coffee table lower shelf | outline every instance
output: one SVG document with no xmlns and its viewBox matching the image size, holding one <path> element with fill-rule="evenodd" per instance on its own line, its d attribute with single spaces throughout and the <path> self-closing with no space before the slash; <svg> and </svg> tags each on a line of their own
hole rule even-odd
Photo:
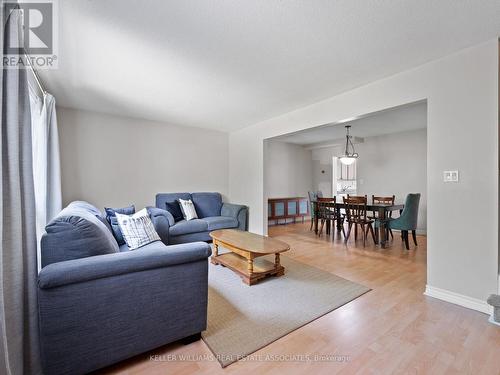
<svg viewBox="0 0 500 375">
<path fill-rule="evenodd" d="M 284 275 L 284 267 L 279 264 L 279 254 L 277 254 L 277 262 L 274 263 L 262 258 L 257 258 L 249 262 L 249 259 L 232 252 L 211 256 L 211 263 L 224 266 L 230 269 L 239 275 L 244 282 L 248 285 L 253 285 L 262 279 L 271 276 L 280 276 Z"/>
</svg>

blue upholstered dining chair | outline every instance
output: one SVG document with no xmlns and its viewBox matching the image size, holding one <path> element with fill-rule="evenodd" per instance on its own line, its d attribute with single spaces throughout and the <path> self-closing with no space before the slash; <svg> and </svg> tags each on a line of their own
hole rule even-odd
<svg viewBox="0 0 500 375">
<path fill-rule="evenodd" d="M 317 200 L 317 198 L 319 198 L 323 197 L 323 195 L 321 191 L 309 191 L 308 193 L 310 205 L 311 222 L 310 229 L 311 231 L 313 228 L 313 227 L 315 216 L 314 206 L 312 202 Z"/>
<path fill-rule="evenodd" d="M 411 193 L 407 195 L 403 211 L 399 217 L 394 219 L 390 219 L 387 223 L 388 228 L 391 229 L 400 230 L 407 249 L 409 251 L 408 232 L 411 230 L 414 243 L 417 247 L 416 232 L 418 217 L 418 213 L 419 203 L 421 195 L 420 193 Z"/>
</svg>

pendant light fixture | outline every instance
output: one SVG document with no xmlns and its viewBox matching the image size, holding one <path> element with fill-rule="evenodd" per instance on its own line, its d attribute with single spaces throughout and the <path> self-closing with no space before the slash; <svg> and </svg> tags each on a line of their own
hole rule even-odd
<svg viewBox="0 0 500 375">
<path fill-rule="evenodd" d="M 359 155 L 355 152 L 354 146 L 351 140 L 353 138 L 352 137 L 349 133 L 350 125 L 345 125 L 346 131 L 346 144 L 344 153 L 345 154 L 340 157 L 340 162 L 345 165 L 349 165 L 353 164 L 356 159 L 357 159 Z M 349 149 L 353 150 L 351 151 L 353 152 L 349 152 Z"/>
</svg>

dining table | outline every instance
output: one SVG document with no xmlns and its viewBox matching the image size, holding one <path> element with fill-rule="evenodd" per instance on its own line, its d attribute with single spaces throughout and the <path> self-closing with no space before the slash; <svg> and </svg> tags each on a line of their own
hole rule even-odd
<svg viewBox="0 0 500 375">
<path fill-rule="evenodd" d="M 392 211 L 398 211 L 401 213 L 404 207 L 404 204 L 376 203 L 366 203 L 366 211 L 378 212 L 378 219 L 380 223 L 379 230 L 379 243 L 382 248 L 386 248 L 388 241 L 386 233 L 386 224 L 389 217 L 389 213 Z M 346 208 L 346 204 L 342 202 L 334 202 L 333 197 L 331 202 L 327 198 L 322 198 L 321 201 L 322 206 L 331 208 L 336 210 L 337 218 L 341 215 L 341 210 Z M 318 232 L 318 217 L 319 213 L 317 201 L 311 201 L 314 212 L 314 230 L 317 235 Z M 337 230 L 338 232 L 342 231 L 342 222 L 337 219 Z"/>
</svg>

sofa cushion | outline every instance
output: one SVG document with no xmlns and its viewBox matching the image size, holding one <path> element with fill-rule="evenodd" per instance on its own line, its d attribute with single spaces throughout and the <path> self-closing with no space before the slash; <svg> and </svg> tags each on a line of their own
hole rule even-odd
<svg viewBox="0 0 500 375">
<path fill-rule="evenodd" d="M 218 216 L 213 216 L 215 217 L 206 217 L 202 219 L 206 222 L 207 222 L 209 232 L 210 231 L 219 229 L 223 229 L 232 228 L 238 227 L 238 221 L 237 219 L 232 217 Z"/>
<path fill-rule="evenodd" d="M 189 221 L 183 220 L 178 222 L 173 226 L 170 227 L 169 232 L 170 236 L 174 236 L 186 234 L 191 233 L 203 232 L 208 230 L 208 223 L 201 219 L 194 219 Z"/>
<path fill-rule="evenodd" d="M 103 219 L 98 209 L 86 202 L 76 201 L 71 203 L 56 216 L 46 227 L 46 232 L 42 238 L 41 249 L 42 267 L 52 263 L 98 255 L 114 253 L 119 251 L 118 245 L 112 234 L 101 220 Z"/>
<path fill-rule="evenodd" d="M 199 241 L 206 242 L 212 240 L 212 239 L 209 234 L 211 232 L 207 231 L 203 231 L 205 232 L 190 233 L 176 236 L 171 236 L 169 239 L 169 245 L 180 244 L 182 244 L 194 242 L 201 242 Z"/>
<path fill-rule="evenodd" d="M 213 192 L 201 192 L 197 193 L 192 193 L 192 200 L 194 204 L 199 218 L 209 217 L 220 216 L 221 212 L 222 204 L 222 198 L 220 193 Z"/>
<path fill-rule="evenodd" d="M 119 246 L 120 246 L 126 243 L 124 239 L 116 217 L 116 213 L 120 214 L 131 215 L 135 213 L 135 207 L 136 206 L 132 205 L 127 207 L 121 208 L 109 208 L 105 207 L 106 218 L 108 222 L 111 227 L 112 232 Z"/>
<path fill-rule="evenodd" d="M 190 193 L 158 193 L 156 196 L 156 208 L 164 209 L 170 212 L 174 218 L 175 222 L 182 220 L 183 217 L 178 201 L 179 198 L 185 200 L 192 199 Z"/>
</svg>

